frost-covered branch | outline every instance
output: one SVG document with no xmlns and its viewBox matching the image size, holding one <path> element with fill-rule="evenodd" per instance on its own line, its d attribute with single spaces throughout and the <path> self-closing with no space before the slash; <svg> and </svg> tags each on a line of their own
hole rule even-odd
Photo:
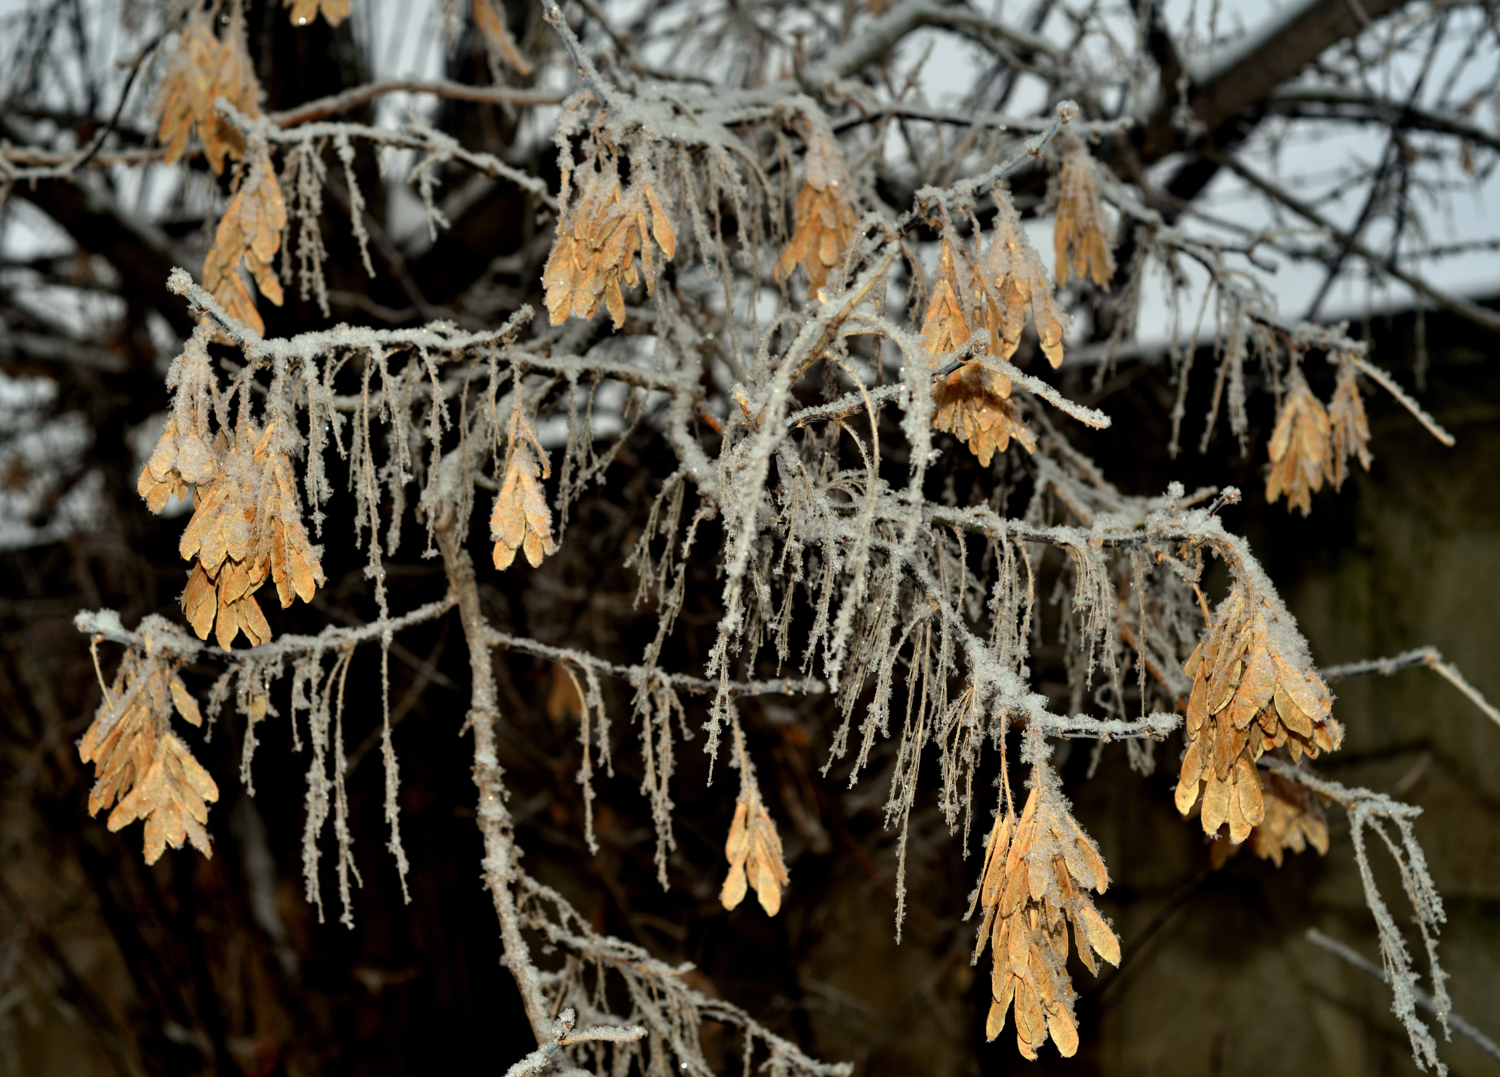
<svg viewBox="0 0 1500 1077">
<path fill-rule="evenodd" d="M 1389 985 L 1390 981 L 1386 971 L 1368 960 L 1352 948 L 1328 936 L 1316 928 L 1309 928 L 1305 935 L 1308 940 L 1378 980 Z M 1500 1061 L 1500 1045 L 1458 1015 L 1450 1012 L 1446 1015 L 1448 1025 L 1469 1039 L 1489 1055 Z M 1419 1008 L 1434 1016 L 1440 1016 L 1436 1001 L 1425 992 L 1413 987 L 1412 994 Z"/>
<path fill-rule="evenodd" d="M 1456 687 L 1490 719 L 1500 725 L 1500 711 L 1466 680 L 1457 668 L 1446 661 L 1436 648 L 1425 647 L 1405 652 L 1392 657 L 1367 660 L 1324 668 L 1319 671 L 1325 680 L 1330 682 L 1351 677 L 1376 674 L 1388 676 L 1398 671 L 1419 666 L 1428 666 Z"/>
<path fill-rule="evenodd" d="M 505 1077 L 523 1077 L 540 1072 L 561 1055 L 557 1053 L 565 1046 L 586 1042 L 633 1043 L 648 1034 L 644 1027 L 636 1025 L 601 1025 L 575 1031 L 576 1011 L 569 1006 L 553 1021 L 553 1038 L 506 1070 Z"/>
<path fill-rule="evenodd" d="M 389 79 L 364 84 L 339 93 L 307 102 L 292 108 L 268 114 L 266 120 L 284 130 L 352 110 L 377 98 L 394 93 L 429 94 L 447 99 L 477 103 L 516 106 L 558 105 L 566 95 L 553 91 L 501 86 L 479 86 L 447 80 Z"/>
<path fill-rule="evenodd" d="M 1433 1067 L 1440 1076 L 1448 1071 L 1437 1055 L 1437 1046 L 1430 1030 L 1416 1015 L 1418 974 L 1413 970 L 1409 949 L 1376 884 L 1364 842 L 1367 829 L 1380 837 L 1395 861 L 1426 951 L 1432 988 L 1433 1010 L 1446 1035 L 1451 1004 L 1446 989 L 1447 975 L 1437 959 L 1437 935 L 1446 916 L 1411 823 L 1423 810 L 1366 789 L 1348 787 L 1267 753 L 1258 763 L 1284 778 L 1295 781 L 1346 808 L 1351 826 L 1351 837 L 1368 907 L 1374 916 L 1380 940 L 1386 982 L 1392 986 L 1392 1009 L 1407 1031 L 1418 1068 Z M 1382 824 L 1383 820 L 1396 826 L 1399 843 Z"/>
</svg>

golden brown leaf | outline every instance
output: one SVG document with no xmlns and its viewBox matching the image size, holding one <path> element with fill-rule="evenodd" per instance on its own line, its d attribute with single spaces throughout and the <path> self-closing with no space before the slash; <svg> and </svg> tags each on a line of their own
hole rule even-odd
<svg viewBox="0 0 1500 1077">
<path fill-rule="evenodd" d="M 1266 486 L 1266 500 L 1272 503 L 1285 493 L 1289 509 L 1300 508 L 1305 517 L 1310 510 L 1310 494 L 1322 488 L 1324 480 L 1332 476 L 1330 425 L 1328 413 L 1312 393 L 1299 369 L 1294 368 L 1288 379 L 1287 389 L 1269 445 L 1271 467 Z"/>
<path fill-rule="evenodd" d="M 177 849 L 189 842 L 208 858 L 213 854 L 206 828 L 207 804 L 219 799 L 214 781 L 170 729 L 170 713 L 174 709 L 195 726 L 201 724 L 200 711 L 169 660 L 151 651 L 149 636 L 145 653 L 133 649 L 124 656 L 112 686 L 104 688 L 104 698 L 79 747 L 81 761 L 95 763 L 95 783 L 90 795 L 90 815 L 113 805 L 107 824 L 112 833 L 138 819 L 145 820 L 144 855 L 147 865 L 155 862 L 167 846 Z"/>
<path fill-rule="evenodd" d="M 742 788 L 724 850 L 730 866 L 721 890 L 721 904 L 730 911 L 740 904 L 751 885 L 755 888 L 759 902 L 767 915 L 774 916 L 779 912 L 783 890 L 789 879 L 784 863 L 781 840 L 754 784 Z"/>
<path fill-rule="evenodd" d="M 503 13 L 497 10 L 492 0 L 472 0 L 471 8 L 474 22 L 492 51 L 504 59 L 518 74 L 525 76 L 532 73 L 533 67 L 521 54 L 510 32 Z"/>
<path fill-rule="evenodd" d="M 219 300 L 229 314 L 259 334 L 264 332 L 264 325 L 245 281 L 238 271 L 242 262 L 261 294 L 278 306 L 283 303 L 283 291 L 270 262 L 280 248 L 282 232 L 287 222 L 286 209 L 276 176 L 267 157 L 262 154 L 247 163 L 240 176 L 238 188 L 219 223 L 214 240 L 205 257 L 202 286 Z"/>
<path fill-rule="evenodd" d="M 1115 273 L 1112 246 L 1106 235 L 1110 228 L 1099 197 L 1099 178 L 1095 161 L 1081 142 L 1071 139 L 1071 145 L 1064 151 L 1057 189 L 1057 213 L 1054 233 L 1057 285 L 1061 287 L 1067 284 L 1071 276 L 1089 277 L 1097 287 L 1107 289 Z"/>
<path fill-rule="evenodd" d="M 1340 488 L 1350 472 L 1348 461 L 1351 456 L 1357 457 L 1362 467 L 1368 472 L 1373 459 L 1368 447 L 1370 434 L 1353 365 L 1346 360 L 1340 361 L 1335 390 L 1327 411 L 1331 435 L 1331 463 L 1330 476 L 1336 490 Z"/>
<path fill-rule="evenodd" d="M 655 254 L 658 250 L 668 262 L 675 256 L 675 235 L 657 192 L 647 179 L 635 174 L 628 188 L 622 190 L 613 153 L 598 149 L 577 173 L 569 172 L 564 178 L 563 198 L 555 243 L 543 272 L 544 298 L 552 325 L 560 325 L 570 316 L 591 319 L 602 305 L 607 309 L 617 330 L 625 325 L 624 287 L 635 287 L 643 275 L 636 267 L 636 256 L 640 257 L 648 293 L 653 292 L 657 276 Z"/>
<path fill-rule="evenodd" d="M 307 26 L 320 12 L 329 26 L 336 26 L 349 15 L 349 0 L 284 0 L 285 6 L 291 9 L 290 20 L 294 26 Z"/>
<path fill-rule="evenodd" d="M 777 262 L 774 275 L 778 281 L 786 281 L 799 263 L 807 269 L 810 291 L 815 294 L 823 287 L 830 272 L 841 266 L 854 236 L 857 218 L 852 196 L 852 182 L 831 133 L 812 128 L 809 132 L 805 177 L 796 202 L 793 233 Z"/>
<path fill-rule="evenodd" d="M 991 370 L 977 360 L 968 362 L 942 380 L 934 389 L 933 426 L 938 429 L 948 431 L 967 444 L 982 466 L 988 467 L 995 452 L 1005 452 L 1013 438 L 1030 452 L 1035 450 L 1036 436 L 1025 423 L 1014 404 L 1009 400 L 1010 380 L 1006 375 Z"/>
<path fill-rule="evenodd" d="M 491 536 L 494 541 L 493 562 L 497 569 L 504 570 L 511 565 L 518 550 L 523 550 L 529 563 L 534 567 L 539 566 L 543 558 L 556 552 L 551 527 L 551 515 L 540 481 L 550 474 L 549 459 L 517 406 L 513 411 L 509 436 L 509 445 L 504 474 L 490 520 Z"/>
<path fill-rule="evenodd" d="M 1285 746 L 1295 759 L 1336 749 L 1342 738 L 1342 729 L 1331 716 L 1331 697 L 1317 673 L 1278 644 L 1286 627 L 1276 623 L 1281 615 L 1267 602 L 1249 599 L 1238 584 L 1219 608 L 1216 619 L 1185 666 L 1193 679 L 1186 726 L 1188 739 L 1175 796 L 1177 808 L 1186 817 L 1197 803 L 1204 832 L 1212 836 L 1228 823 L 1230 844 L 1239 844 L 1264 820 L 1266 810 L 1254 764 L 1264 752 Z"/>
<path fill-rule="evenodd" d="M 215 99 L 224 97 L 240 112 L 251 117 L 258 117 L 261 92 L 245 43 L 245 23 L 237 7 L 231 16 L 222 42 L 215 37 L 209 15 L 195 11 L 190 17 L 165 72 L 158 94 L 159 123 L 158 138 L 168 146 L 164 162 L 170 165 L 179 160 L 195 127 L 206 159 L 217 174 L 222 172 L 225 158 L 238 159 L 244 148 L 243 136 L 229 123 L 214 112 Z"/>
<path fill-rule="evenodd" d="M 1096 846 L 1068 812 L 1054 773 L 1043 764 L 1034 768 L 1030 794 L 1018 820 L 1004 804 L 986 843 L 984 867 L 974 901 L 983 911 L 973 959 L 977 960 L 988 944 L 992 952 L 991 1003 L 986 1022 L 986 1039 L 993 1040 L 1004 1027 L 1007 1012 L 1014 1006 L 1018 1049 L 1024 1057 L 1035 1059 L 1037 1048 L 1050 1036 L 1064 1057 L 1072 1057 L 1078 1046 L 1073 987 L 1065 966 L 1068 950 L 1066 923 L 1070 921 L 1081 961 L 1096 973 L 1095 954 L 1118 966 L 1120 956 L 1119 941 L 1092 903 L 1086 891 L 1105 892 L 1109 880 Z"/>
<path fill-rule="evenodd" d="M 1044 354 L 1054 369 L 1062 363 L 1064 330 L 1056 305 L 1051 284 L 1039 259 L 1027 240 L 1019 217 L 1008 198 L 996 191 L 998 207 L 993 237 L 976 277 L 976 289 L 983 296 L 984 318 L 992 337 L 992 352 L 1001 358 L 1009 359 L 1018 348 L 1028 307 Z"/>
</svg>

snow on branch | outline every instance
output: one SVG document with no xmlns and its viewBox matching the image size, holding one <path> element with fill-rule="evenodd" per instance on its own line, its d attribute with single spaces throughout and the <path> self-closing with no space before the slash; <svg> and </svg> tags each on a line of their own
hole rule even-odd
<svg viewBox="0 0 1500 1077">
<path fill-rule="evenodd" d="M 1408 947 L 1376 884 L 1366 849 L 1366 831 L 1372 831 L 1382 840 L 1397 865 L 1427 955 L 1431 984 L 1432 1008 L 1446 1035 L 1451 1004 L 1446 989 L 1447 975 L 1437 959 L 1437 936 L 1446 915 L 1411 823 L 1423 810 L 1367 789 L 1347 787 L 1275 756 L 1263 755 L 1258 763 L 1279 776 L 1299 783 L 1346 808 L 1351 826 L 1351 837 L 1368 907 L 1377 924 L 1386 981 L 1392 988 L 1392 1010 L 1407 1031 L 1417 1066 L 1424 1070 L 1430 1065 L 1441 1076 L 1448 1071 L 1437 1055 L 1437 1045 L 1430 1030 L 1416 1015 L 1418 1001 L 1417 980 Z M 1399 842 L 1381 823 L 1394 824 Z"/>
<path fill-rule="evenodd" d="M 1389 986 L 1390 980 L 1385 970 L 1371 962 L 1352 948 L 1328 936 L 1316 928 L 1309 928 L 1305 936 L 1309 941 Z M 1449 1026 L 1469 1039 L 1489 1055 L 1500 1061 L 1500 1046 L 1459 1015 L 1449 1012 L 1446 1019 Z M 1412 994 L 1419 1008 L 1432 1015 L 1439 1016 L 1437 1003 L 1428 993 L 1412 987 Z"/>
<path fill-rule="evenodd" d="M 1408 651 L 1392 657 L 1366 660 L 1324 668 L 1319 671 L 1325 680 L 1330 682 L 1351 677 L 1376 674 L 1388 676 L 1398 671 L 1419 666 L 1431 668 L 1461 691 L 1485 715 L 1500 726 L 1500 711 L 1466 680 L 1457 668 L 1445 660 L 1437 649 L 1429 646 Z"/>
</svg>

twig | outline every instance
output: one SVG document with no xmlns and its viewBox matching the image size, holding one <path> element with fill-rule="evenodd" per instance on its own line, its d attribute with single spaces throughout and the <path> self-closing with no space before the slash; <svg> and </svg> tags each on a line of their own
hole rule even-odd
<svg viewBox="0 0 1500 1077">
<path fill-rule="evenodd" d="M 669 673 L 653 667 L 615 663 L 575 649 L 552 646 L 533 639 L 513 636 L 495 629 L 489 629 L 486 634 L 489 644 L 565 664 L 569 663 L 628 681 L 633 686 L 639 687 L 643 680 L 658 682 L 697 693 L 717 692 L 721 682 L 683 674 Z M 729 682 L 728 691 L 731 696 L 820 694 L 827 689 L 821 680 L 810 678 L 787 678 L 765 681 Z"/>
<path fill-rule="evenodd" d="M 500 922 L 505 964 L 516 981 L 530 1025 L 539 1046 L 555 1038 L 535 966 L 521 928 L 513 888 L 518 876 L 511 816 L 505 804 L 506 792 L 496 750 L 496 724 L 500 719 L 488 636 L 489 626 L 481 609 L 473 563 L 456 532 L 454 506 L 450 503 L 442 507 L 433 531 L 458 605 L 469 653 L 472 680 L 471 707 L 463 728 L 473 731 L 473 780 L 480 796 L 476 815 L 484 846 L 483 874 Z"/>
<path fill-rule="evenodd" d="M 1418 404 L 1403 391 L 1387 372 L 1356 355 L 1349 355 L 1348 359 L 1356 368 L 1379 384 L 1410 412 L 1434 437 L 1446 446 L 1451 447 L 1456 443 L 1455 438 L 1422 409 Z"/>
<path fill-rule="evenodd" d="M 595 1026 L 575 1032 L 571 1031 L 576 1021 L 576 1011 L 568 1006 L 553 1023 L 552 1038 L 541 1045 L 538 1049 L 512 1065 L 506 1072 L 505 1077 L 523 1077 L 540 1072 L 550 1063 L 562 1047 L 575 1043 L 589 1041 L 634 1042 L 648 1034 L 645 1028 L 638 1025 L 616 1026 Z"/>
<path fill-rule="evenodd" d="M 267 115 L 269 121 L 284 129 L 349 111 L 375 98 L 394 93 L 430 94 L 449 99 L 489 104 L 518 106 L 559 105 L 567 96 L 559 92 L 520 88 L 487 86 L 479 87 L 447 80 L 390 79 L 371 83 Z"/>
<path fill-rule="evenodd" d="M 1500 711 L 1466 680 L 1456 667 L 1446 661 L 1437 649 L 1431 646 L 1404 652 L 1393 657 L 1368 660 L 1326 668 L 1319 671 L 1324 680 L 1330 682 L 1349 677 L 1376 674 L 1387 676 L 1400 670 L 1424 665 L 1437 672 L 1455 686 L 1488 717 L 1500 726 Z"/>
<path fill-rule="evenodd" d="M 286 635 L 256 647 L 228 650 L 194 640 L 177 626 L 157 615 L 148 615 L 134 631 L 125 629 L 117 612 L 112 610 L 81 611 L 74 617 L 74 626 L 80 632 L 99 639 L 134 647 L 144 647 L 144 639 L 149 635 L 151 648 L 161 653 L 191 661 L 201 657 L 238 661 L 264 661 L 294 652 L 311 654 L 346 650 L 359 644 L 381 639 L 387 635 L 440 617 L 458 603 L 451 593 L 443 599 L 426 604 L 398 617 L 377 620 L 355 627 L 328 626 L 316 635 Z"/>
<path fill-rule="evenodd" d="M 601 106 L 607 107 L 617 91 L 607 86 L 592 61 L 583 50 L 581 44 L 567 22 L 556 0 L 542 0 L 545 20 L 552 26 L 562 41 L 579 74 Z"/>
<path fill-rule="evenodd" d="M 1386 972 L 1349 947 L 1331 938 L 1315 928 L 1308 928 L 1305 937 L 1311 942 L 1382 982 L 1390 984 Z M 1468 1038 L 1488 1054 L 1500 1060 L 1500 1046 L 1457 1014 L 1449 1012 L 1446 1016 L 1450 1026 Z M 1438 1015 L 1438 1009 L 1432 997 L 1414 986 L 1412 992 L 1418 1006 L 1428 1013 Z"/>
<path fill-rule="evenodd" d="M 1327 232 L 1335 242 L 1444 308 L 1494 333 L 1500 333 L 1500 316 L 1468 300 L 1436 288 L 1418 276 L 1402 269 L 1393 261 L 1377 254 L 1342 231 L 1314 207 L 1253 172 L 1236 158 L 1207 148 L 1203 155 L 1212 161 L 1233 171 L 1249 184 Z"/>
</svg>

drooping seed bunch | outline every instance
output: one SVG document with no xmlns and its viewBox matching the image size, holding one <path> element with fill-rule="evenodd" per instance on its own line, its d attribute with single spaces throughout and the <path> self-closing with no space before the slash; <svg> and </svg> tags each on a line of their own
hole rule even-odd
<svg viewBox="0 0 1500 1077">
<path fill-rule="evenodd" d="M 242 420 L 232 440 L 221 432 L 216 441 L 219 468 L 213 481 L 195 490 L 195 512 L 179 543 L 179 550 L 184 559 L 198 558 L 182 597 L 185 614 L 200 639 L 214 627 L 218 645 L 227 649 L 241 631 L 252 645 L 269 641 L 272 632 L 254 595 L 269 576 L 285 609 L 298 597 L 309 603 L 324 580 L 320 564 L 302 526 L 291 464 L 287 456 L 271 447 L 276 426 L 274 422 L 261 431 Z"/>
<path fill-rule="evenodd" d="M 1357 457 L 1362 467 L 1368 472 L 1373 461 L 1368 445 L 1370 434 L 1353 364 L 1345 358 L 1339 362 L 1335 391 L 1328 408 L 1331 437 L 1331 458 L 1330 477 L 1336 490 L 1340 489 L 1350 473 L 1349 457 Z"/>
<path fill-rule="evenodd" d="M 257 117 L 262 94 L 245 43 L 245 24 L 239 5 L 234 5 L 222 42 L 215 36 L 209 14 L 196 10 L 190 15 L 162 79 L 158 95 L 159 124 L 158 137 L 166 146 L 165 164 L 170 166 L 180 160 L 195 128 L 206 159 L 216 173 L 221 173 L 226 159 L 238 159 L 244 148 L 243 135 L 215 112 L 215 101 L 222 96 L 246 116 Z"/>
<path fill-rule="evenodd" d="M 1367 471 L 1373 459 L 1368 449 L 1369 431 L 1353 365 L 1341 358 L 1334 396 L 1327 410 L 1312 392 L 1298 366 L 1293 367 L 1269 445 L 1271 469 L 1267 479 L 1266 498 L 1271 502 L 1286 494 L 1288 509 L 1299 508 L 1304 516 L 1310 511 L 1310 497 L 1328 480 L 1339 490 L 1349 473 L 1348 457 L 1355 456 Z"/>
<path fill-rule="evenodd" d="M 1097 164 L 1081 141 L 1070 138 L 1062 156 L 1062 163 L 1055 190 L 1057 209 L 1054 236 L 1056 259 L 1056 279 L 1059 287 L 1066 286 L 1071 276 L 1091 279 L 1096 286 L 1107 289 L 1115 273 L 1111 242 L 1108 237 L 1113 230 L 1106 216 L 1099 194 L 1100 177 Z"/>
<path fill-rule="evenodd" d="M 218 800 L 217 784 L 170 729 L 173 710 L 192 725 L 202 726 L 200 710 L 177 674 L 175 663 L 152 651 L 149 635 L 145 652 L 132 648 L 123 658 L 111 686 L 101 684 L 103 699 L 79 746 L 80 760 L 94 763 L 96 780 L 89 797 L 90 815 L 114 805 L 106 824 L 112 833 L 138 819 L 145 819 L 144 854 L 146 864 L 155 863 L 167 846 L 177 849 L 188 841 L 206 857 L 213 855 L 206 829 L 207 804 Z"/>
<path fill-rule="evenodd" d="M 980 363 L 970 360 L 941 380 L 934 388 L 933 427 L 950 432 L 966 444 L 982 465 L 988 467 L 995 452 L 1005 452 L 1012 436 L 1029 451 L 1035 450 L 1035 435 L 1025 424 L 1014 404 L 1010 400 L 1011 378 Z M 922 325 L 923 342 L 934 364 L 966 344 L 972 335 L 971 323 L 996 310 L 994 302 L 985 299 L 984 309 L 966 312 L 951 241 L 946 235 L 941 244 L 939 270 Z M 993 347 L 1000 347 L 995 318 L 987 318 Z M 983 295 L 981 282 L 976 281 L 968 295 Z M 967 263 L 966 252 L 959 251 Z"/>
<path fill-rule="evenodd" d="M 243 416 L 231 438 L 224 429 L 211 436 L 207 419 L 214 382 L 202 330 L 192 337 L 168 378 L 177 391 L 173 410 L 138 482 L 138 490 L 153 512 L 160 512 L 171 495 L 184 496 L 190 483 L 194 485 L 194 513 L 181 538 L 178 551 L 185 560 L 197 559 L 182 597 L 185 615 L 201 640 L 217 625 L 216 640 L 226 650 L 241 631 L 252 644 L 269 641 L 272 632 L 253 594 L 270 578 L 285 608 L 297 597 L 309 602 L 324 579 L 318 557 L 303 528 L 292 462 L 280 448 L 274 421 L 261 431 Z"/>
<path fill-rule="evenodd" d="M 556 239 L 542 276 L 551 325 L 560 325 L 570 316 L 591 319 L 602 304 L 608 310 L 616 330 L 625 325 L 624 288 L 639 284 L 643 273 L 635 267 L 639 254 L 648 293 L 654 290 L 658 272 L 654 253 L 658 250 L 667 262 L 675 256 L 675 233 L 644 162 L 635 163 L 630 184 L 622 190 L 614 148 L 596 143 L 594 154 L 578 170 L 565 170 L 561 211 Z"/>
<path fill-rule="evenodd" d="M 1064 1057 L 1072 1057 L 1078 1046 L 1073 987 L 1066 969 L 1068 950 L 1067 925 L 1071 922 L 1078 955 L 1089 971 L 1098 974 L 1094 954 L 1117 966 L 1120 960 L 1119 940 L 1094 907 L 1087 891 L 1105 892 L 1109 876 L 1095 844 L 1071 816 L 1054 772 L 1044 763 L 1034 766 L 1030 794 L 1018 821 L 1005 803 L 987 841 L 984 870 L 976 899 L 983 912 L 973 961 L 990 945 L 992 954 L 992 1001 L 986 1024 L 986 1038 L 993 1041 L 1004 1027 L 1007 1012 L 1014 1006 L 1018 1048 L 1027 1059 L 1036 1059 L 1038 1048 L 1050 1037 Z"/>
<path fill-rule="evenodd" d="M 1061 363 L 1063 328 L 1045 272 L 1003 190 L 995 194 L 1000 209 L 988 249 L 982 255 L 972 254 L 945 232 L 941 243 L 938 274 L 922 321 L 923 342 L 934 364 L 965 345 L 979 327 L 987 332 L 987 346 L 979 349 L 999 359 L 1010 359 L 1019 347 L 1029 308 L 1044 353 L 1054 368 Z M 1004 452 L 1013 438 L 1031 452 L 1037 441 L 1010 399 L 1011 378 L 972 359 L 935 385 L 934 428 L 949 431 L 966 443 L 983 466 L 988 466 L 995 452 Z M 976 223 L 976 252 L 980 245 Z"/>
<path fill-rule="evenodd" d="M 731 910 L 738 906 L 752 885 L 763 910 L 774 917 L 780 909 L 783 889 L 789 878 L 784 862 L 780 838 L 755 785 L 750 783 L 742 787 L 725 847 L 730 866 L 721 891 L 721 904 Z"/>
<path fill-rule="evenodd" d="M 807 126 L 807 149 L 804 162 L 805 176 L 795 204 L 793 233 L 777 262 L 774 275 L 778 281 L 786 281 L 799 263 L 807 269 L 810 291 L 815 294 L 823 287 L 829 274 L 842 265 L 853 239 L 857 222 L 852 181 L 832 134 L 824 124 L 809 119 Z"/>
<path fill-rule="evenodd" d="M 1298 655 L 1299 647 L 1284 614 L 1239 583 L 1219 607 L 1215 621 L 1184 666 L 1193 681 L 1186 719 L 1188 743 L 1176 792 L 1176 806 L 1185 817 L 1202 794 L 1201 819 L 1204 832 L 1213 836 L 1228 822 L 1230 842 L 1239 844 L 1265 819 L 1265 805 L 1255 763 L 1264 752 L 1283 748 L 1294 762 L 1338 748 L 1343 730 L 1331 716 L 1331 698 L 1321 677 Z"/>
<path fill-rule="evenodd" d="M 1278 868 L 1282 865 L 1285 851 L 1289 849 L 1299 853 L 1310 846 L 1325 856 L 1329 847 L 1329 832 L 1321 798 L 1305 786 L 1289 781 L 1274 773 L 1260 769 L 1258 774 L 1265 807 L 1264 820 L 1253 829 L 1245 845 L 1259 858 L 1273 861 Z M 1239 848 L 1227 842 L 1215 842 L 1209 850 L 1214 868 L 1220 867 Z"/>
<path fill-rule="evenodd" d="M 524 550 L 528 562 L 534 567 L 540 565 L 543 558 L 556 552 L 551 526 L 551 513 L 540 481 L 551 475 L 548 458 L 521 410 L 519 399 L 511 414 L 508 449 L 503 477 L 490 520 L 491 536 L 494 540 L 493 563 L 497 569 L 504 570 L 511 565 L 518 550 Z"/>
<path fill-rule="evenodd" d="M 259 333 L 264 333 L 264 323 L 239 268 L 243 263 L 261 294 L 279 307 L 283 301 L 283 290 L 271 263 L 280 246 L 288 218 L 281 190 L 263 146 L 249 157 L 239 177 L 237 188 L 218 225 L 213 243 L 205 256 L 202 286 L 216 297 L 230 315 Z"/>
</svg>

